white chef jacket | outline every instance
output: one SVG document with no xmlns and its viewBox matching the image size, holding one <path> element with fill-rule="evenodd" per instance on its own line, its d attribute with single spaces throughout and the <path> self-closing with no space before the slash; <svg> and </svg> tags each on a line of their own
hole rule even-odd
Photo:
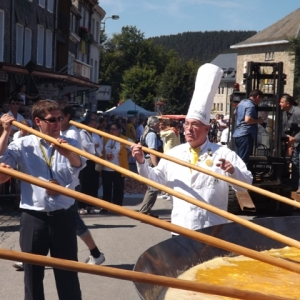
<svg viewBox="0 0 300 300">
<path fill-rule="evenodd" d="M 137 165 L 138 171 L 141 175 L 161 184 L 165 185 L 176 191 L 214 206 L 227 211 L 229 183 L 205 174 L 188 168 L 167 160 L 161 159 L 157 167 L 151 168 L 146 163 Z M 243 161 L 232 151 L 215 143 L 211 143 L 207 140 L 202 146 L 197 165 L 202 168 L 224 175 L 228 176 L 246 183 L 251 184 L 253 178 L 251 172 L 247 168 Z M 195 230 L 210 226 L 226 223 L 227 219 L 187 202 L 174 196 L 170 196 L 173 204 L 171 219 L 171 223 L 193 230 Z M 186 143 L 175 147 L 170 150 L 166 154 L 187 162 L 191 161 L 190 145 Z M 226 173 L 221 168 L 216 166 L 220 158 L 227 160 L 234 166 L 235 170 L 233 174 Z M 233 186 L 234 190 L 242 191 L 246 189 L 237 186 Z M 214 162 L 211 167 L 205 162 L 210 159 Z"/>
</svg>

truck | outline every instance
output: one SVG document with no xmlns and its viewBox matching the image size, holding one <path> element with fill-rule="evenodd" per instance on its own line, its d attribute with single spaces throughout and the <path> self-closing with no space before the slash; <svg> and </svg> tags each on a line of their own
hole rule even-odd
<svg viewBox="0 0 300 300">
<path fill-rule="evenodd" d="M 282 122 L 282 113 L 279 104 L 280 99 L 284 92 L 284 86 L 286 82 L 286 76 L 283 72 L 283 62 L 249 62 L 244 66 L 243 81 L 245 88 L 245 92 L 241 92 L 236 84 L 233 92 L 230 97 L 230 123 L 231 133 L 235 132 L 236 120 L 235 109 L 239 102 L 248 97 L 252 89 L 259 89 L 263 91 L 264 95 L 263 99 L 258 107 L 258 114 L 267 120 L 262 126 L 258 125 L 258 132 L 253 153 L 249 160 L 248 169 L 252 172 L 253 178 L 253 185 L 263 189 L 292 199 L 297 200 L 297 194 L 291 189 L 291 170 L 290 157 L 286 156 L 285 143 L 281 138 L 283 133 Z M 294 207 L 289 205 L 272 199 L 257 192 L 249 191 L 243 193 L 239 193 L 230 188 L 228 200 L 228 211 L 235 214 L 247 211 L 256 211 L 269 214 L 288 215 L 293 214 Z M 234 140 L 232 138 L 228 143 L 230 149 L 235 150 Z"/>
</svg>

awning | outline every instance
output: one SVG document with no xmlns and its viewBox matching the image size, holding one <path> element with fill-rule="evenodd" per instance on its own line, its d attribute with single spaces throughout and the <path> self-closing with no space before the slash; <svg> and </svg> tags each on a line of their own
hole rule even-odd
<svg viewBox="0 0 300 300">
<path fill-rule="evenodd" d="M 89 88 L 98 88 L 101 86 L 87 80 L 70 75 L 58 73 L 58 72 L 43 71 L 35 70 L 31 73 L 29 73 L 27 69 L 25 67 L 21 66 L 4 64 L 5 63 L 0 63 L 0 70 L 8 73 L 12 73 L 24 75 L 31 75 L 33 76 L 46 78 L 53 79 L 60 81 L 65 81 L 71 84 L 73 84 L 83 86 Z"/>
</svg>

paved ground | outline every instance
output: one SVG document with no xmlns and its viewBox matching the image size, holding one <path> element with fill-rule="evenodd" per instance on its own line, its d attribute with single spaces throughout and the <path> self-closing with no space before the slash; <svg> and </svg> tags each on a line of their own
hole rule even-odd
<svg viewBox="0 0 300 300">
<path fill-rule="evenodd" d="M 164 240 L 170 238 L 170 233 L 158 228 L 121 216 L 110 214 L 104 215 L 88 215 L 83 217 L 91 232 L 98 246 L 105 254 L 106 260 L 103 265 L 111 267 L 132 270 L 139 256 L 150 247 Z M 81 273 L 79 275 L 83 299 L 96 300 L 138 300 L 139 298 L 132 282 Z M 1 284 L 0 295 L 1 300 L 23 299 L 23 272 L 16 271 L 12 266 L 12 261 L 0 260 L 0 280 Z M 0 212 L 0 248 L 9 249 L 19 251 L 19 245 L 18 241 L 19 235 L 18 231 L 19 227 L 19 212 L 8 206 L 4 210 Z M 47 267 L 45 273 L 45 277 L 44 281 L 46 298 L 48 300 L 58 300 L 55 286 L 52 269 Z M 169 220 L 171 205 L 169 200 L 160 198 L 156 203 L 153 210 L 154 213 L 159 215 L 161 219 Z M 124 206 L 130 209 L 137 210 L 140 206 L 143 196 L 141 195 L 127 195 L 124 202 Z M 83 262 L 90 253 L 80 239 L 78 239 L 79 254 L 79 260 Z M 257 216 L 253 214 L 242 216 L 247 219 L 251 219 L 263 216 Z M 295 214 L 299 214 L 298 210 Z"/>
<path fill-rule="evenodd" d="M 136 261 L 141 254 L 150 247 L 166 239 L 170 238 L 170 233 L 158 228 L 125 217 L 112 214 L 105 215 L 88 215 L 83 217 L 91 232 L 98 246 L 105 254 L 106 260 L 103 265 L 121 269 L 132 270 Z M 125 281 L 81 273 L 79 276 L 83 295 L 83 299 L 96 300 L 108 299 L 117 300 L 135 300 L 139 299 L 132 282 Z M 12 261 L 0 260 L 0 280 L 1 284 L 0 295 L 0 300 L 23 299 L 23 272 L 16 271 L 12 266 Z M 19 228 L 19 215 L 18 211 L 6 208 L 4 211 L 0 212 L 0 247 L 6 249 L 20 251 L 18 240 L 19 236 L 18 230 Z M 58 299 L 55 286 L 52 269 L 46 268 L 44 283 L 45 289 L 46 299 L 51 300 Z M 156 214 L 160 215 L 161 218 L 168 220 L 170 216 L 170 201 L 161 198 L 156 204 L 154 208 Z M 142 195 L 139 196 L 133 195 L 125 198 L 125 207 L 135 210 L 138 209 L 142 200 Z M 79 261 L 85 261 L 89 253 L 86 247 L 80 239 L 78 239 L 79 255 Z"/>
</svg>

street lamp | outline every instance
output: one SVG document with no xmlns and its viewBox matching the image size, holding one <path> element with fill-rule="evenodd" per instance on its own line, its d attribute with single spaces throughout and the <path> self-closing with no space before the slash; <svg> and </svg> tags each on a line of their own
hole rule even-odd
<svg viewBox="0 0 300 300">
<path fill-rule="evenodd" d="M 119 15 L 111 15 L 113 16 L 106 17 L 103 22 L 100 23 L 103 25 L 103 26 L 101 30 L 103 32 L 105 32 L 105 24 L 106 20 L 110 18 L 114 20 L 118 20 L 120 18 Z"/>
</svg>

